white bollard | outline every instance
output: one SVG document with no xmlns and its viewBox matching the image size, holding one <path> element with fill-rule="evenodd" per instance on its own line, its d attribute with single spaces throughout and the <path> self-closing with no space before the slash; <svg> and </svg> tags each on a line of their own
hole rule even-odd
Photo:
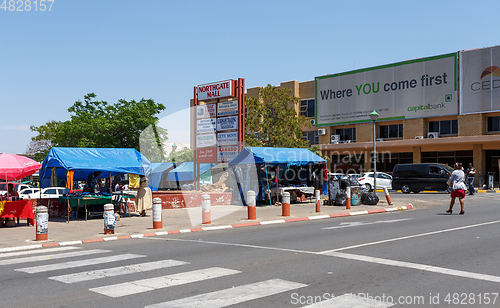
<svg viewBox="0 0 500 308">
<path fill-rule="evenodd" d="M 153 201 L 153 229 L 161 229 L 163 228 L 162 223 L 162 200 L 159 198 L 154 198 Z"/>
<path fill-rule="evenodd" d="M 210 195 L 206 194 L 203 194 L 202 197 L 202 224 L 210 224 L 211 222 L 211 204 Z"/>
<path fill-rule="evenodd" d="M 105 204 L 104 207 L 104 215 L 103 213 L 104 219 L 104 234 L 114 234 L 114 230 L 116 222 L 116 218 L 117 218 L 113 211 L 114 211 L 114 205 L 112 204 Z"/>
<path fill-rule="evenodd" d="M 256 202 L 255 191 L 250 190 L 250 191 L 247 192 L 247 200 L 248 216 L 248 220 L 256 220 Z"/>
<path fill-rule="evenodd" d="M 316 191 L 315 189 L 315 197 L 316 209 L 316 213 L 320 213 L 320 196 L 321 192 L 318 188 Z"/>
<path fill-rule="evenodd" d="M 48 240 L 48 210 L 46 206 L 37 206 L 36 209 L 36 241 L 41 241 Z"/>
</svg>

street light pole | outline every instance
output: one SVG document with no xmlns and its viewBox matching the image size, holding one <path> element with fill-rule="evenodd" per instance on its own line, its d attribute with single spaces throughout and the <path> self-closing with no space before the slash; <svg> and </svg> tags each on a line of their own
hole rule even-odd
<svg viewBox="0 0 500 308">
<path fill-rule="evenodd" d="M 378 118 L 379 114 L 374 110 L 373 111 L 370 115 L 370 117 L 373 123 L 373 158 L 374 182 L 373 192 L 376 194 L 376 180 L 377 176 L 376 172 L 377 168 L 376 164 L 377 162 L 376 141 L 376 127 L 375 123 Z"/>
</svg>

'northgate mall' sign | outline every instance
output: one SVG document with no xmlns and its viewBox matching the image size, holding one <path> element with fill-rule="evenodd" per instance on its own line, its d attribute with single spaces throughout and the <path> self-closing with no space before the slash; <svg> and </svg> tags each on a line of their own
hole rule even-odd
<svg viewBox="0 0 500 308">
<path fill-rule="evenodd" d="M 198 100 L 202 100 L 218 98 L 232 96 L 232 80 L 226 80 L 219 82 L 201 85 L 198 86 L 197 90 Z"/>
</svg>

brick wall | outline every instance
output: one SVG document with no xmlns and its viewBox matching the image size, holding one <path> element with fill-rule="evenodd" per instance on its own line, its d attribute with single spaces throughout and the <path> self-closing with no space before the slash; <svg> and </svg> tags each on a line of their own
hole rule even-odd
<svg viewBox="0 0 500 308">
<path fill-rule="evenodd" d="M 426 137 L 427 131 L 427 122 L 423 119 L 408 119 L 404 121 L 403 126 L 403 139 L 415 139 L 416 136 L 422 136 Z"/>
<path fill-rule="evenodd" d="M 413 163 L 421 163 L 421 147 L 413 147 Z"/>
<path fill-rule="evenodd" d="M 472 114 L 468 115 L 462 115 L 458 116 L 458 132 L 459 136 L 472 136 L 481 135 L 485 133 L 485 125 L 483 125 L 483 118 L 482 114 Z"/>
<path fill-rule="evenodd" d="M 373 124 L 371 121 L 370 123 L 366 123 L 356 124 L 356 142 L 364 142 L 373 141 Z"/>
</svg>

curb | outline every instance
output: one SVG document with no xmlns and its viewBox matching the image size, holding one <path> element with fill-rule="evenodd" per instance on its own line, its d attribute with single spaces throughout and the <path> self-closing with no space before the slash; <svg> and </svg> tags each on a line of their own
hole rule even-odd
<svg viewBox="0 0 500 308">
<path fill-rule="evenodd" d="M 43 243 L 36 245 L 9 247 L 0 249 L 0 253 L 45 248 L 61 246 L 78 245 L 89 243 L 110 241 L 135 238 L 140 238 L 173 234 L 219 230 L 237 228 L 263 225 L 278 224 L 290 222 L 304 221 L 313 220 L 363 215 L 408 210 L 414 209 L 414 207 L 411 203 L 405 206 L 386 208 L 382 209 L 344 213 L 320 215 L 296 218 L 286 218 L 277 220 L 256 222 L 243 223 L 230 225 L 213 226 L 197 228 L 177 230 L 152 232 L 143 234 L 138 234 L 98 238 L 75 241 L 71 241 L 55 243 Z"/>
</svg>

